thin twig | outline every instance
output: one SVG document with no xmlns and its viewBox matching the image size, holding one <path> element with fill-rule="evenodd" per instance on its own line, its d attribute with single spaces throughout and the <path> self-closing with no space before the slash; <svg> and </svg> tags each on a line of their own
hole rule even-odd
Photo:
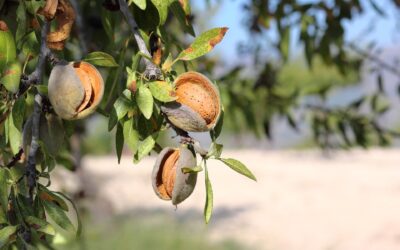
<svg viewBox="0 0 400 250">
<path fill-rule="evenodd" d="M 129 9 L 129 7 L 126 1 L 124 0 L 119 0 L 120 9 L 124 16 L 127 22 L 130 27 L 135 39 L 139 49 L 141 53 L 148 57 L 152 57 L 151 56 L 146 46 L 146 44 L 139 32 L 139 29 L 137 24 L 132 14 Z M 148 79 L 153 80 L 160 79 L 162 75 L 161 70 L 152 62 L 148 59 L 144 57 L 144 60 L 146 68 L 144 72 L 144 74 Z"/>
<path fill-rule="evenodd" d="M 17 153 L 17 154 L 14 155 L 12 159 L 6 166 L 8 168 L 12 168 L 21 158 L 24 152 L 24 151 L 21 147 L 20 149 Z"/>
<path fill-rule="evenodd" d="M 367 59 L 374 62 L 380 66 L 381 68 L 385 69 L 390 72 L 400 77 L 400 73 L 399 69 L 394 66 L 389 64 L 384 61 L 383 61 L 378 57 L 362 49 L 353 43 L 347 43 L 348 47 L 366 59 Z"/>
</svg>

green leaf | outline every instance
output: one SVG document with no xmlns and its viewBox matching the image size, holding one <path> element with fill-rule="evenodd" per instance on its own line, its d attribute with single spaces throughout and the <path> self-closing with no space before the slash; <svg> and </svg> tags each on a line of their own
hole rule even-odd
<svg viewBox="0 0 400 250">
<path fill-rule="evenodd" d="M 137 70 L 138 68 L 140 63 L 141 55 L 140 53 L 136 53 L 133 57 L 132 55 L 132 64 L 131 68 L 132 72 L 138 71 Z"/>
<path fill-rule="evenodd" d="M 180 3 L 181 2 L 175 1 L 171 3 L 170 8 L 172 12 L 175 16 L 185 32 L 191 34 L 189 35 L 195 36 L 195 33 L 192 25 L 190 21 L 190 13 L 191 12 L 187 13 L 186 12 Z"/>
<path fill-rule="evenodd" d="M 186 174 L 187 173 L 195 173 L 203 171 L 203 168 L 200 166 L 197 166 L 193 167 L 184 167 L 181 169 L 182 173 Z"/>
<path fill-rule="evenodd" d="M 39 8 L 44 6 L 45 2 L 44 0 L 37 0 L 33 1 L 25 1 L 26 5 L 26 10 L 31 14 L 35 16 Z"/>
<path fill-rule="evenodd" d="M 115 27 L 115 19 L 111 11 L 110 11 L 105 8 L 101 8 L 101 12 L 100 15 L 103 27 L 106 34 L 110 41 L 114 41 L 115 39 L 114 33 Z"/>
<path fill-rule="evenodd" d="M 43 143 L 47 153 L 53 157 L 56 157 L 60 151 L 64 143 L 65 134 L 62 120 L 58 116 L 51 114 L 42 115 L 40 119 L 40 138 Z"/>
<path fill-rule="evenodd" d="M 7 170 L 3 168 L 1 168 L 0 171 L 0 203 L 3 211 L 5 212 L 7 211 L 8 201 L 8 182 L 9 176 Z"/>
<path fill-rule="evenodd" d="M 132 2 L 140 8 L 140 9 L 145 10 L 146 8 L 146 0 L 129 0 L 129 4 L 128 2 L 129 6 Z"/>
<path fill-rule="evenodd" d="M 172 64 L 173 66 L 173 61 L 171 53 L 170 53 L 163 63 L 162 66 L 162 70 L 166 72 L 170 72 L 171 70 Z"/>
<path fill-rule="evenodd" d="M 16 41 L 20 41 L 23 36 L 25 35 L 27 28 L 27 16 L 25 8 L 25 1 L 21 1 L 16 11 L 16 19 L 18 24 L 16 32 L 16 37 L 15 35 Z"/>
<path fill-rule="evenodd" d="M 19 88 L 21 75 L 22 72 L 21 65 L 18 61 L 12 61 L 14 62 L 9 62 L 2 73 L 2 78 L 0 79 L 0 83 L 4 85 L 5 88 L 9 91 L 13 93 L 17 92 Z"/>
<path fill-rule="evenodd" d="M 135 155 L 135 159 L 137 163 L 138 162 L 144 157 L 149 154 L 154 147 L 155 146 L 155 142 L 154 138 L 150 135 L 151 136 L 146 137 L 146 139 L 140 143 L 138 150 L 137 155 Z"/>
<path fill-rule="evenodd" d="M 177 60 L 192 60 L 199 57 L 204 55 L 210 51 L 219 43 L 220 43 L 228 29 L 227 27 L 223 27 L 221 28 L 215 28 L 207 31 L 198 36 L 190 46 L 179 54 Z"/>
<path fill-rule="evenodd" d="M 9 30 L 7 31 L 0 31 L 0 73 L 2 73 L 6 65 L 10 62 L 14 61 L 16 58 L 16 45 L 12 34 Z"/>
<path fill-rule="evenodd" d="M 207 166 L 206 168 L 205 166 L 205 178 L 206 196 L 206 200 L 204 210 L 204 214 L 205 222 L 208 224 L 211 218 L 213 209 L 213 192 L 211 183 L 209 179 Z"/>
<path fill-rule="evenodd" d="M 48 94 L 48 86 L 44 85 L 35 85 L 36 88 L 41 95 L 47 96 Z"/>
<path fill-rule="evenodd" d="M 69 232 L 75 232 L 75 228 L 63 209 L 51 202 L 45 201 L 47 200 L 42 200 L 45 209 L 50 218 L 58 225 L 65 230 Z"/>
<path fill-rule="evenodd" d="M 116 62 L 114 58 L 110 55 L 104 52 L 98 51 L 90 53 L 82 60 L 88 62 L 94 65 L 108 67 L 117 67 L 119 66 Z"/>
<path fill-rule="evenodd" d="M 25 99 L 22 97 L 17 99 L 13 106 L 12 112 L 12 116 L 15 127 L 22 130 L 23 121 L 25 112 Z"/>
<path fill-rule="evenodd" d="M 13 120 L 14 120 L 10 115 L 7 120 L 8 128 L 8 135 L 9 141 L 13 154 L 17 154 L 20 148 L 22 141 L 22 134 L 19 128 L 16 127 Z"/>
<path fill-rule="evenodd" d="M 156 99 L 162 102 L 170 102 L 176 100 L 177 98 L 174 93 L 174 91 L 171 85 L 164 81 L 155 81 L 149 83 L 149 88 L 151 92 L 151 93 L 154 97 Z"/>
<path fill-rule="evenodd" d="M 151 116 L 153 112 L 153 104 L 154 102 L 152 94 L 150 90 L 145 86 L 141 85 L 138 90 L 136 94 L 136 101 L 140 110 L 143 114 L 146 119 L 150 119 Z"/>
<path fill-rule="evenodd" d="M 133 8 L 133 15 L 140 29 L 140 30 L 147 31 L 152 32 L 150 31 L 155 31 L 160 23 L 160 15 L 157 8 L 152 2 L 153 1 L 147 1 L 146 10 L 141 10 L 138 6 L 134 5 Z"/>
<path fill-rule="evenodd" d="M 55 235 L 56 232 L 53 226 L 44 220 L 33 216 L 29 216 L 25 218 L 26 223 L 27 223 L 31 226 L 39 227 L 40 228 L 36 229 L 37 231 L 42 232 L 49 235 Z"/>
<path fill-rule="evenodd" d="M 169 1 L 165 0 L 152 0 L 150 1 L 154 4 L 158 11 L 160 19 L 159 25 L 163 25 L 165 22 L 168 16 L 168 9 Z"/>
<path fill-rule="evenodd" d="M 223 148 L 223 146 L 224 145 L 213 142 L 211 145 L 207 155 L 206 158 L 214 157 L 215 158 L 219 158 L 221 155 Z"/>
<path fill-rule="evenodd" d="M 59 207 L 65 211 L 67 211 L 69 210 L 68 206 L 64 200 L 56 194 L 48 189 L 42 185 L 39 185 L 39 196 L 41 200 L 52 203 Z"/>
<path fill-rule="evenodd" d="M 0 248 L 4 247 L 9 241 L 10 240 L 10 236 L 16 233 L 17 227 L 18 226 L 6 226 L 0 230 Z"/>
<path fill-rule="evenodd" d="M 124 142 L 123 128 L 121 124 L 119 123 L 117 124 L 116 137 L 115 136 L 116 140 L 115 144 L 116 146 L 116 151 L 118 159 L 118 165 L 120 162 L 122 153 Z"/>
<path fill-rule="evenodd" d="M 134 126 L 133 119 L 128 119 L 123 125 L 123 131 L 124 139 L 126 143 L 133 153 L 134 153 L 138 150 L 139 134 L 137 130 L 136 130 Z"/>
<path fill-rule="evenodd" d="M 78 238 L 81 234 L 82 229 L 82 225 L 81 220 L 79 215 L 78 210 L 74 202 L 67 196 L 63 193 L 59 192 L 54 192 L 61 196 L 65 199 L 69 201 L 74 209 L 74 212 L 75 210 L 78 226 L 76 233 L 76 235 Z"/>
<path fill-rule="evenodd" d="M 235 171 L 255 181 L 257 181 L 256 178 L 251 172 L 244 164 L 239 161 L 235 159 L 230 158 L 226 159 L 220 158 L 219 160 L 226 164 L 228 166 Z"/>
<path fill-rule="evenodd" d="M 117 122 L 123 118 L 132 107 L 132 106 L 129 100 L 124 96 L 120 96 L 115 102 L 113 106 L 113 110 L 111 112 L 108 126 L 108 130 L 111 131 L 117 123 Z"/>
<path fill-rule="evenodd" d="M 290 39 L 290 27 L 285 27 L 280 33 L 281 38 L 280 39 L 279 48 L 283 58 L 285 61 L 287 60 L 289 55 Z"/>
<path fill-rule="evenodd" d="M 26 55 L 24 56 L 37 56 L 40 50 L 40 46 L 36 36 L 36 33 L 33 31 L 23 37 L 23 39 L 19 41 L 19 44 L 21 44 L 23 53 Z"/>
<path fill-rule="evenodd" d="M 221 110 L 220 117 L 219 115 L 218 121 L 215 127 L 210 131 L 211 137 L 214 140 L 216 140 L 220 135 L 221 134 L 224 120 L 224 107 L 222 107 Z"/>
</svg>

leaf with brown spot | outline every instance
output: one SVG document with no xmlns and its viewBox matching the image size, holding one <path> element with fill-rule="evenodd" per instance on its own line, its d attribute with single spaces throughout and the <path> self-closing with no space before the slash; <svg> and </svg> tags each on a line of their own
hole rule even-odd
<svg viewBox="0 0 400 250">
<path fill-rule="evenodd" d="M 179 54 L 177 60 L 186 60 L 184 61 L 192 60 L 199 57 L 204 55 L 213 49 L 217 44 L 221 42 L 224 37 L 224 36 L 228 29 L 227 27 L 223 27 L 221 28 L 215 28 L 207 31 L 198 36 L 190 46 Z"/>
</svg>

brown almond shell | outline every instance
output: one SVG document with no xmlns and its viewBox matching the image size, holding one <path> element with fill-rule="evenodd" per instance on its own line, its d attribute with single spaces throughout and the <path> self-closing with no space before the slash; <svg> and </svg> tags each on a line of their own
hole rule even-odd
<svg viewBox="0 0 400 250">
<path fill-rule="evenodd" d="M 99 104 L 104 94 L 104 82 L 102 77 L 98 70 L 92 65 L 86 62 L 82 62 L 76 63 L 73 62 L 69 63 L 58 63 L 52 70 L 49 78 L 48 91 L 49 99 L 56 113 L 62 118 L 68 120 L 81 119 L 93 113 Z"/>
<path fill-rule="evenodd" d="M 177 127 L 186 131 L 193 132 L 203 132 L 211 130 L 216 124 L 219 118 L 221 111 L 221 105 L 219 92 L 216 86 L 205 76 L 197 72 L 190 71 L 180 75 L 175 81 L 177 101 L 166 103 L 162 109 L 163 112 L 167 115 L 169 120 Z"/>
<path fill-rule="evenodd" d="M 173 148 L 167 147 L 162 150 L 159 155 L 154 166 L 152 174 L 152 185 L 155 192 L 158 197 L 164 200 L 172 200 L 172 204 L 176 205 L 180 203 L 190 196 L 194 189 L 197 181 L 197 173 L 188 173 L 184 174 L 181 169 L 187 167 L 191 168 L 196 166 L 196 160 L 194 154 L 188 149 L 184 147 L 177 148 Z M 179 151 L 179 157 L 175 164 L 173 169 L 174 173 L 167 173 L 168 178 L 174 178 L 174 180 L 167 180 L 163 178 L 163 174 L 165 170 L 164 165 L 168 159 L 168 157 L 172 157 L 175 151 Z M 171 183 L 173 184 L 172 195 L 171 195 L 169 190 Z"/>
</svg>

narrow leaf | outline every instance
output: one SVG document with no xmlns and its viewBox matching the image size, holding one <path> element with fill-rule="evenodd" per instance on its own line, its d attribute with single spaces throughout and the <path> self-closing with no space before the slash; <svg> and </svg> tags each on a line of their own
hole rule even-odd
<svg viewBox="0 0 400 250">
<path fill-rule="evenodd" d="M 13 120 L 14 120 L 10 115 L 7 120 L 8 124 L 8 136 L 10 144 L 13 154 L 17 154 L 17 152 L 18 152 L 22 142 L 22 134 L 20 130 L 16 127 Z"/>
<path fill-rule="evenodd" d="M 255 181 L 257 181 L 256 178 L 251 172 L 244 164 L 239 161 L 235 159 L 230 158 L 226 159 L 221 158 L 218 160 L 220 160 L 232 169 L 237 172 Z"/>
<path fill-rule="evenodd" d="M 133 2 L 133 3 L 139 7 L 140 9 L 145 10 L 146 8 L 146 0 L 129 0 L 129 4 Z"/>
<path fill-rule="evenodd" d="M 43 200 L 43 204 L 46 211 L 50 218 L 58 225 L 65 230 L 69 232 L 75 232 L 75 228 L 63 209 L 61 209 L 58 205 L 57 207 L 54 203 Z"/>
<path fill-rule="evenodd" d="M 200 166 L 197 166 L 193 167 L 184 167 L 181 169 L 182 173 L 186 174 L 187 173 L 195 173 L 203 171 L 203 168 Z"/>
<path fill-rule="evenodd" d="M 124 139 L 126 143 L 133 153 L 134 153 L 138 150 L 139 134 L 137 130 L 136 130 L 133 123 L 133 119 L 130 119 L 124 123 L 123 127 L 123 131 Z"/>
<path fill-rule="evenodd" d="M 119 66 L 116 62 L 114 58 L 110 55 L 104 52 L 98 51 L 90 53 L 82 60 L 88 62 L 94 65 L 108 67 L 117 67 Z"/>
<path fill-rule="evenodd" d="M 46 221 L 33 216 L 29 216 L 25 218 L 25 220 L 29 225 L 34 226 L 38 226 L 40 227 L 36 230 L 45 233 L 49 235 L 55 235 L 56 232 L 53 226 Z"/>
<path fill-rule="evenodd" d="M 209 151 L 206 157 L 208 158 L 210 157 L 219 158 L 221 155 L 223 149 L 223 145 L 221 144 L 220 144 L 213 142 L 210 147 Z"/>
<path fill-rule="evenodd" d="M 212 215 L 213 205 L 213 192 L 211 183 L 209 179 L 207 166 L 205 169 L 205 178 L 206 196 L 206 200 L 204 210 L 204 214 L 205 222 L 208 224 L 210 220 Z"/>
<path fill-rule="evenodd" d="M 10 240 L 10 236 L 14 234 L 16 232 L 17 228 L 17 226 L 6 226 L 0 230 L 0 248 L 4 247 L 8 242 Z"/>
<path fill-rule="evenodd" d="M 1 168 L 0 171 L 0 203 L 3 210 L 5 212 L 7 211 L 8 197 L 8 186 L 7 182 L 8 178 L 8 173 L 6 169 Z"/>
<path fill-rule="evenodd" d="M 124 141 L 123 128 L 121 124 L 119 123 L 117 124 L 116 137 L 116 141 L 115 143 L 116 147 L 116 151 L 118 159 L 118 164 L 120 163 L 123 147 Z"/>
<path fill-rule="evenodd" d="M 170 102 L 176 100 L 177 98 L 171 85 L 164 81 L 155 81 L 149 83 L 149 88 L 151 92 L 151 93 L 154 97 L 156 99 L 162 102 Z"/>
<path fill-rule="evenodd" d="M 76 233 L 76 235 L 78 238 L 81 234 L 82 229 L 82 225 L 81 220 L 79 215 L 78 210 L 74 202 L 67 196 L 65 194 L 60 192 L 56 192 L 57 194 L 61 196 L 65 199 L 69 201 L 74 209 L 74 212 L 75 210 L 78 226 Z"/>
<path fill-rule="evenodd" d="M 219 43 L 220 43 L 228 29 L 227 27 L 224 27 L 220 28 L 215 28 L 207 31 L 198 36 L 190 46 L 190 47 L 186 49 L 179 54 L 177 59 L 182 60 L 192 60 L 199 57 L 204 55 L 210 51 Z"/>
<path fill-rule="evenodd" d="M 154 147 L 155 145 L 155 141 L 153 137 L 152 136 L 148 136 L 145 140 L 140 143 L 137 154 L 135 157 L 136 162 L 139 162 L 144 157 L 149 154 Z"/>
<path fill-rule="evenodd" d="M 163 25 L 165 22 L 167 18 L 168 14 L 168 9 L 169 1 L 165 0 L 151 0 L 151 1 L 155 6 L 157 9 L 159 14 L 159 18 L 160 20 L 159 25 Z"/>
<path fill-rule="evenodd" d="M 143 114 L 146 119 L 150 119 L 151 116 L 153 112 L 153 102 L 154 102 L 152 94 L 150 90 L 146 87 L 142 85 L 143 86 L 140 86 L 136 95 L 136 99 L 138 106 L 140 110 Z"/>
</svg>

